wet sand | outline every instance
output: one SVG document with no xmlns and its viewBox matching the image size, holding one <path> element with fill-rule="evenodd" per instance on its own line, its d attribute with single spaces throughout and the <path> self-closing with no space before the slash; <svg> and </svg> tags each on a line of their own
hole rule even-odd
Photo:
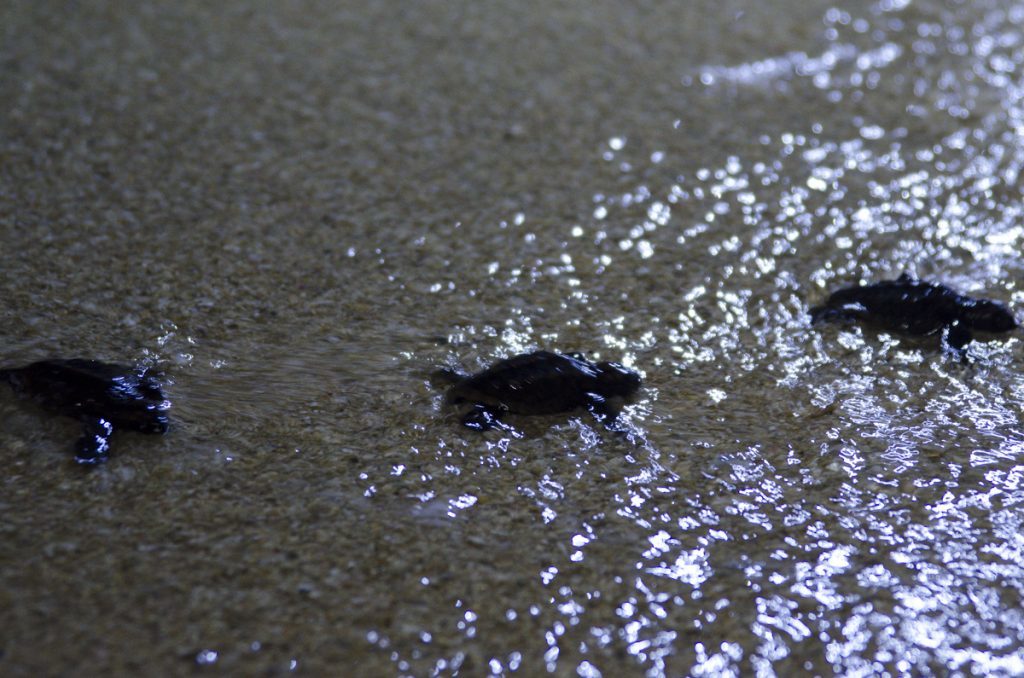
<svg viewBox="0 0 1024 678">
<path fill-rule="evenodd" d="M 1024 670 L 1021 562 L 1022 343 L 1019 334 L 971 345 L 971 366 L 949 359 L 933 341 L 912 341 L 856 326 L 809 327 L 806 310 L 839 286 L 895 277 L 905 270 L 1021 308 L 1022 62 L 1021 7 L 1007 2 L 907 4 L 888 0 L 835 10 L 827 3 L 516 3 L 513 7 L 463 2 L 138 3 L 25 4 L 0 9 L 0 217 L 3 365 L 75 356 L 159 366 L 167 375 L 173 425 L 166 437 L 118 434 L 106 466 L 86 473 L 70 461 L 79 426 L 1 393 L 0 671 L 6 675 L 120 674 L 581 675 L 1018 672 Z M 630 435 L 611 435 L 585 414 L 509 420 L 522 435 L 464 430 L 427 380 L 441 364 L 473 369 L 530 348 L 584 352 L 641 369 L 646 387 L 624 414 Z"/>
</svg>

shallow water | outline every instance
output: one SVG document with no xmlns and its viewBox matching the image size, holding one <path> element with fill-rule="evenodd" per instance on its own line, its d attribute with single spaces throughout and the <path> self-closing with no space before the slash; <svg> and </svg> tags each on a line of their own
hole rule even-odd
<svg viewBox="0 0 1024 678">
<path fill-rule="evenodd" d="M 0 394 L 0 449 L 6 461 L 0 504 L 0 667 L 6 675 L 118 672 L 433 674 L 698 675 L 1024 672 L 1024 517 L 1021 335 L 972 344 L 970 366 L 942 354 L 937 345 L 852 326 L 809 327 L 807 310 L 835 287 L 911 273 L 1009 303 L 1021 315 L 1022 213 L 1024 4 L 884 1 L 837 9 L 826 3 L 529 3 L 503 8 L 472 3 L 143 3 L 129 16 L 112 4 L 0 8 L 0 237 L 4 275 L 3 364 L 72 355 L 157 365 L 166 372 L 174 425 L 168 436 L 117 435 L 109 464 L 86 474 L 69 462 L 76 426 Z M 628 435 L 609 434 L 587 417 L 509 418 L 520 435 L 463 430 L 427 380 L 441 364 L 472 369 L 537 346 L 622 361 L 645 374 L 642 396 L 624 412 Z"/>
</svg>

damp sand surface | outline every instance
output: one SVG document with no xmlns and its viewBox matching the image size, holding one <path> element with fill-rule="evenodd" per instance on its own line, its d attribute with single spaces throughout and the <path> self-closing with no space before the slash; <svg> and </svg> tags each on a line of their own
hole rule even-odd
<svg viewBox="0 0 1024 678">
<path fill-rule="evenodd" d="M 173 425 L 166 437 L 116 434 L 109 464 L 87 473 L 70 462 L 78 426 L 0 393 L 0 673 L 12 676 L 80 674 L 367 675 L 723 675 L 1024 672 L 1024 486 L 1024 349 L 1019 334 L 972 344 L 969 366 L 945 356 L 934 341 L 914 341 L 854 325 L 809 326 L 807 311 L 836 287 L 912 273 L 1024 309 L 1021 211 L 1023 6 L 1012 2 L 751 2 L 299 2 L 9 3 L 0 9 L 0 226 L 2 365 L 76 356 L 155 366 L 165 371 Z M 565 417 L 508 417 L 517 432 L 464 430 L 428 379 L 440 365 L 475 370 L 503 357 L 535 349 L 579 351 L 642 371 L 646 386 L 623 414 L 626 434 L 610 434 L 584 412 Z"/>
</svg>

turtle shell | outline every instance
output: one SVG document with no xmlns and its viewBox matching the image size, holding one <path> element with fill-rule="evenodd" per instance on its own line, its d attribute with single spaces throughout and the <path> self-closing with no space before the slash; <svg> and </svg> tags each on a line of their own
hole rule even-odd
<svg viewBox="0 0 1024 678">
<path fill-rule="evenodd" d="M 16 392 L 37 402 L 48 410 L 68 416 L 105 419 L 118 428 L 157 433 L 165 433 L 168 425 L 166 411 L 169 407 L 157 378 L 147 370 L 93 360 L 69 359 L 40 361 L 21 368 L 3 370 L 0 374 L 10 382 Z"/>
<path fill-rule="evenodd" d="M 589 403 L 599 387 L 597 367 L 588 361 L 565 355 L 546 351 L 537 351 L 500 361 L 483 371 L 470 376 L 450 389 L 447 396 L 449 402 L 455 404 L 467 402 L 492 407 L 519 414 L 552 414 L 573 410 Z"/>
<path fill-rule="evenodd" d="M 962 298 L 946 286 L 901 278 L 897 280 L 884 281 L 870 285 L 839 290 L 830 296 L 828 306 L 835 308 L 847 304 L 854 304 L 863 307 L 870 322 L 891 330 L 914 335 L 928 335 L 938 332 L 958 319 Z"/>
</svg>

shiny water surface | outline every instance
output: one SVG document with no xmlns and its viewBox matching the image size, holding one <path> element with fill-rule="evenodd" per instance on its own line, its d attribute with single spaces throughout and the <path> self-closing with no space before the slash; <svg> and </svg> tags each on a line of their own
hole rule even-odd
<svg viewBox="0 0 1024 678">
<path fill-rule="evenodd" d="M 38 5 L 0 9 L 0 237 L 3 243 L 3 364 L 76 355 L 160 366 L 167 374 L 173 427 L 166 437 L 116 435 L 109 464 L 86 474 L 69 462 L 77 426 L 0 395 L 4 472 L 0 497 L 0 670 L 8 675 L 127 671 L 384 675 L 959 675 L 1024 673 L 1024 425 L 1024 347 L 1019 332 L 970 344 L 967 365 L 943 353 L 936 340 L 905 338 L 854 325 L 809 326 L 808 310 L 837 287 L 913 274 L 1024 310 L 1020 176 L 1024 163 L 1024 4 L 1007 1 L 830 3 L 532 4 L 501 8 L 471 3 L 145 3 L 131 15 L 98 2 L 61 12 Z M 440 365 L 471 370 L 538 347 L 622 362 L 645 375 L 640 397 L 623 411 L 624 433 L 609 432 L 587 415 L 507 418 L 514 431 L 463 429 L 429 379 Z"/>
</svg>

